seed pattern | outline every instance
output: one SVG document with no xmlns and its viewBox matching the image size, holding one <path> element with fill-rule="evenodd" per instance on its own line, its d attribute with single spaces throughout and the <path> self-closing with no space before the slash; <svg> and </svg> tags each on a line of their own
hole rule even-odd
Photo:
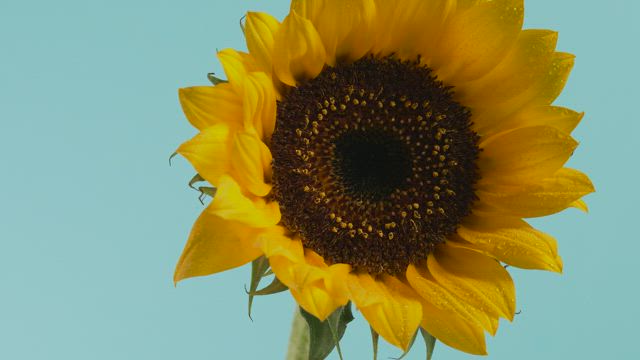
<svg viewBox="0 0 640 360">
<path fill-rule="evenodd" d="M 470 111 L 452 99 L 452 90 L 436 80 L 429 68 L 421 65 L 419 61 L 401 61 L 393 57 L 378 58 L 369 56 L 354 63 L 325 68 L 318 77 L 294 88 L 288 88 L 278 106 L 276 128 L 272 138 L 274 197 L 280 204 L 283 224 L 302 238 L 304 246 L 322 255 L 328 263 L 348 263 L 356 270 L 376 274 L 388 273 L 394 275 L 404 273 L 408 265 L 426 259 L 433 247 L 455 232 L 461 220 L 468 215 L 475 199 L 474 186 L 479 177 L 476 162 L 479 152 L 477 134 L 471 130 Z"/>
</svg>

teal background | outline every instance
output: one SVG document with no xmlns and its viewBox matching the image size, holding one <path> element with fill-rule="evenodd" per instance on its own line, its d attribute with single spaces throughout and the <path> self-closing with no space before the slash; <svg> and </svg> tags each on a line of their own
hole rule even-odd
<svg viewBox="0 0 640 360">
<path fill-rule="evenodd" d="M 195 192 L 185 186 L 194 171 L 179 157 L 170 168 L 167 158 L 180 143 L 195 134 L 181 113 L 177 97 L 177 88 L 207 83 L 206 72 L 222 73 L 214 51 L 228 47 L 245 48 L 238 21 L 246 10 L 268 11 L 280 18 L 287 14 L 287 1 L 86 1 L 0 1 L 0 359 L 284 359 L 293 304 L 288 293 L 256 299 L 253 323 L 247 318 L 244 288 L 249 276 L 248 266 L 211 277 L 187 281 L 174 288 L 170 278 L 193 221 L 202 209 Z M 513 324 L 503 322 L 496 338 L 489 340 L 490 359 L 638 359 L 637 326 L 640 316 L 637 260 L 640 244 L 637 233 L 640 127 L 637 116 L 640 51 L 638 47 L 640 2 L 634 1 L 528 0 L 526 28 L 553 28 L 560 32 L 559 49 L 577 54 L 577 64 L 567 88 L 557 103 L 587 112 L 585 119 L 574 135 L 582 143 L 570 164 L 589 173 L 599 192 L 587 198 L 592 210 L 588 216 L 573 210 L 533 223 L 558 237 L 565 262 L 565 275 L 511 270 L 518 288 L 518 307 L 522 312 Z M 342 342 L 346 359 L 371 359 L 369 329 L 360 314 Z M 453 360 L 474 358 L 438 344 L 435 359 Z M 383 343 L 379 359 L 401 355 L 397 350 Z M 424 359 L 423 345 L 419 343 L 406 359 Z"/>
</svg>

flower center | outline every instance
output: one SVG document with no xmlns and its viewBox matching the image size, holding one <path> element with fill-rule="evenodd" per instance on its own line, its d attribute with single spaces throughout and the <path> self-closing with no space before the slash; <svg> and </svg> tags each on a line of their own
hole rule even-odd
<svg viewBox="0 0 640 360">
<path fill-rule="evenodd" d="M 373 200 L 383 200 L 402 186 L 406 179 L 411 173 L 411 155 L 408 147 L 399 137 L 376 129 L 360 130 L 347 131 L 335 140 L 333 167 L 336 176 L 342 183 L 346 192 L 353 197 L 360 197 Z"/>
<path fill-rule="evenodd" d="M 305 247 L 317 252 L 329 263 L 348 263 L 356 270 L 376 274 L 402 274 L 408 265 L 425 259 L 433 248 L 455 232 L 462 219 L 468 215 L 475 199 L 474 186 L 479 177 L 476 162 L 479 151 L 477 134 L 471 130 L 470 111 L 452 99 L 451 89 L 435 79 L 430 70 L 417 62 L 401 61 L 391 57 L 367 57 L 353 63 L 325 68 L 319 76 L 297 87 L 288 89 L 278 105 L 276 128 L 272 138 L 274 197 L 280 204 L 283 224 L 301 238 Z"/>
</svg>

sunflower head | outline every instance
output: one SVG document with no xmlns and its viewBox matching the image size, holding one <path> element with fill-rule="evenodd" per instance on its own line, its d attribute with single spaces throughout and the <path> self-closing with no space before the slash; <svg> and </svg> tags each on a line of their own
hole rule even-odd
<svg viewBox="0 0 640 360">
<path fill-rule="evenodd" d="M 496 334 L 499 318 L 514 319 L 515 293 L 512 280 L 501 263 L 527 269 L 563 270 L 554 238 L 533 228 L 523 219 L 554 214 L 572 206 L 587 210 L 581 198 L 594 190 L 586 175 L 564 166 L 578 145 L 570 134 L 583 117 L 579 112 L 551 105 L 563 89 L 573 65 L 573 56 L 555 51 L 557 33 L 544 30 L 522 30 L 523 0 L 299 0 L 292 1 L 290 14 L 281 22 L 265 13 L 248 13 L 244 27 L 249 53 L 228 49 L 217 53 L 228 80 L 209 86 L 180 89 L 180 99 L 187 118 L 200 132 L 176 150 L 193 164 L 200 180 L 209 182 L 216 190 L 215 197 L 196 222 L 176 270 L 175 281 L 215 273 L 251 262 L 270 266 L 279 284 L 287 288 L 303 310 L 322 321 L 352 301 L 377 334 L 406 351 L 419 328 L 452 347 L 474 354 L 486 354 L 484 333 Z"/>
</svg>

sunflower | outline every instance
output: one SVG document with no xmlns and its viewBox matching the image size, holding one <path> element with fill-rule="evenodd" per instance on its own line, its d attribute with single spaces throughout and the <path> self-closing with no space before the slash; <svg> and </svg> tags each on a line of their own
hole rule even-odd
<svg viewBox="0 0 640 360">
<path fill-rule="evenodd" d="M 228 49 L 217 52 L 228 80 L 212 86 L 183 88 L 178 92 L 185 115 L 199 133 L 176 150 L 217 190 L 214 198 L 197 220 L 176 269 L 175 281 L 232 269 L 264 256 L 278 280 L 287 287 L 301 308 L 321 320 L 352 301 L 375 332 L 392 344 L 406 350 L 420 327 L 450 347 L 474 354 L 486 354 L 485 333 L 496 334 L 500 317 L 512 321 L 516 310 L 514 283 L 502 263 L 521 268 L 562 272 L 562 263 L 555 240 L 522 220 L 557 213 L 571 206 L 587 211 L 581 198 L 595 190 L 585 174 L 564 166 L 578 145 L 570 135 L 584 114 L 551 105 L 563 89 L 575 60 L 573 55 L 556 51 L 557 33 L 546 30 L 522 30 L 524 8 L 523 0 L 292 0 L 290 12 L 282 22 L 265 13 L 248 12 L 243 28 L 249 53 Z"/>
</svg>

